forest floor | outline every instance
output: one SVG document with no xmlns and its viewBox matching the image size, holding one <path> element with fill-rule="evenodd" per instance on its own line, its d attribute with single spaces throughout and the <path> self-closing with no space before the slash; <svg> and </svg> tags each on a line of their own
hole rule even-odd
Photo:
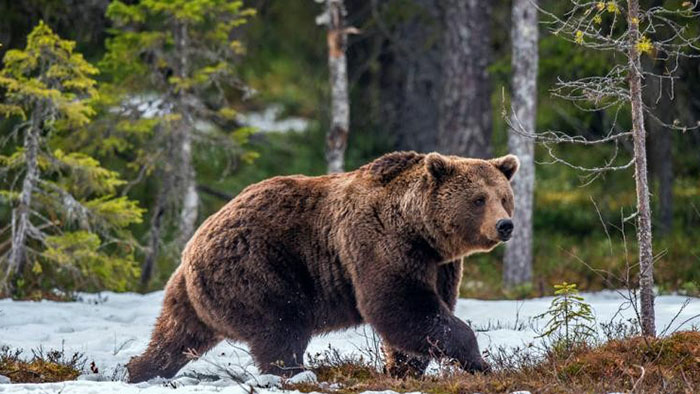
<svg viewBox="0 0 700 394">
<path fill-rule="evenodd" d="M 47 354 L 58 348 L 63 359 L 70 360 L 75 352 L 83 356 L 71 361 L 79 370 L 78 380 L 49 383 L 9 383 L 0 375 L 0 392 L 75 393 L 152 393 L 170 392 L 185 393 L 217 391 L 222 393 L 279 392 L 287 390 L 328 391 L 348 389 L 348 383 L 340 379 L 341 384 L 315 382 L 315 375 L 307 373 L 286 382 L 258 374 L 244 345 L 224 342 L 199 359 L 190 363 L 172 380 L 155 379 L 146 383 L 132 385 L 124 382 L 125 376 L 124 363 L 144 350 L 161 305 L 163 292 L 147 294 L 121 293 L 81 294 L 78 301 L 72 302 L 0 300 L 0 346 L 6 346 L 5 357 L 16 349 L 24 349 L 19 358 L 32 359 L 32 351 Z M 552 297 L 520 301 L 486 301 L 460 298 L 455 315 L 470 322 L 477 334 L 480 348 L 487 351 L 486 359 L 493 363 L 507 354 L 538 353 L 547 347 L 537 335 L 543 322 L 531 318 L 548 310 Z M 372 363 L 378 363 L 379 345 L 370 328 L 361 327 L 314 338 L 307 350 L 307 358 L 317 365 L 342 360 L 354 360 L 372 369 Z M 692 318 L 700 313 L 700 299 L 673 295 L 657 297 L 656 304 L 658 331 L 668 334 L 681 330 L 697 329 L 700 321 Z M 605 291 L 596 293 L 583 293 L 584 298 L 593 308 L 598 324 L 616 323 L 607 330 L 608 336 L 621 335 L 627 321 L 635 317 L 634 312 L 617 292 Z M 413 386 L 391 380 L 356 386 L 358 391 L 390 388 L 400 391 L 424 391 L 441 392 L 464 391 L 452 376 L 446 378 L 422 380 Z M 645 372 L 630 365 L 629 380 L 631 385 Z M 443 376 L 443 367 L 432 364 L 429 376 Z M 646 346 L 639 339 L 621 347 L 638 349 Z M 691 361 L 696 369 L 700 362 L 700 354 L 691 352 Z M 700 351 L 700 335 L 692 337 L 695 352 Z M 501 388 L 507 391 L 517 390 L 512 381 Z M 603 351 L 621 354 L 623 350 L 618 346 Z M 317 376 L 324 381 L 324 368 L 316 368 Z M 471 380 L 494 379 L 480 375 Z M 440 386 L 429 386 L 429 381 L 440 382 Z M 506 379 L 502 374 L 496 373 L 493 378 Z M 691 385 L 697 379 L 697 375 L 689 377 Z"/>
</svg>

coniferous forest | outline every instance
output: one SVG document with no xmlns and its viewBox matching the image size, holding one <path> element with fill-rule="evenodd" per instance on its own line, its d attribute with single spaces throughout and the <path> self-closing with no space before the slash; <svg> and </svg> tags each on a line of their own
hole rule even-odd
<svg viewBox="0 0 700 394">
<path fill-rule="evenodd" d="M 311 2 L 235 2 L 231 1 L 173 2 L 54 1 L 8 2 L 2 5 L 1 52 L 3 57 L 2 190 L 0 249 L 7 282 L 17 297 L 40 297 L 47 291 L 147 290 L 160 288 L 177 265 L 181 249 L 198 225 L 246 186 L 274 175 L 295 174 L 318 175 L 327 172 L 326 139 L 333 117 L 326 25 L 320 24 L 325 5 Z M 343 169 L 352 170 L 386 152 L 398 150 L 437 151 L 469 157 L 490 157 L 516 151 L 520 134 L 513 131 L 511 100 L 524 83 L 513 79 L 515 69 L 533 60 L 513 58 L 513 42 L 521 36 L 507 3 L 480 5 L 461 18 L 449 9 L 460 4 L 402 1 L 345 2 L 344 25 L 352 28 L 344 43 L 349 114 Z M 631 140 L 589 146 L 522 139 L 531 145 L 534 183 L 529 204 L 532 248 L 526 258 L 532 269 L 510 274 L 501 267 L 507 248 L 469 259 L 461 294 L 489 298 L 548 294 L 552 285 L 564 278 L 592 290 L 623 285 L 612 280 L 636 254 L 632 216 L 636 209 L 633 169 L 594 172 L 580 169 L 625 165 L 634 154 Z M 660 77 L 644 79 L 648 167 L 657 286 L 663 291 L 698 292 L 700 196 L 697 122 L 699 61 L 690 43 L 683 57 L 660 57 L 649 34 L 651 49 L 640 58 L 643 71 Z M 593 141 L 632 126 L 626 102 L 583 86 L 563 87 L 560 82 L 609 75 L 622 56 L 578 43 L 579 36 L 565 37 L 547 13 L 564 17 L 570 5 L 542 1 L 534 52 L 533 93 L 528 131 L 542 133 L 550 131 Z M 677 16 L 689 38 L 698 30 L 697 20 Z M 26 222 L 21 241 L 13 235 L 13 214 Z M 595 20 L 617 15 L 604 10 Z M 460 37 L 459 28 L 478 32 Z M 658 31 L 658 40 L 668 39 L 668 32 Z"/>
<path fill-rule="evenodd" d="M 588 338 L 590 312 L 577 293 L 625 289 L 635 307 L 639 333 L 652 338 L 664 329 L 654 324 L 654 297 L 669 295 L 700 297 L 700 4 L 696 1 L 619 0 L 611 1 L 308 0 L 298 1 L 245 0 L 25 0 L 0 3 L 0 299 L 73 301 L 85 294 L 112 292 L 148 293 L 162 289 L 179 264 L 183 248 L 204 221 L 250 185 L 275 176 L 298 174 L 313 176 L 354 170 L 391 151 L 411 151 L 487 159 L 515 153 L 521 165 L 513 180 L 515 229 L 511 240 L 488 253 L 465 256 L 458 291 L 460 298 L 516 300 L 555 296 L 547 338 L 566 326 L 566 339 L 557 343 L 550 364 Z M 346 359 L 315 370 L 320 380 L 361 381 L 357 371 L 338 368 Z M 416 385 L 405 390 L 512 390 L 529 375 L 504 376 L 502 388 L 486 385 L 464 389 Z M 570 303 L 581 310 L 557 326 L 561 307 L 569 311 Z M 586 368 L 567 364 L 564 381 Z M 647 383 L 633 370 L 631 392 Z M 532 363 L 531 376 L 545 376 L 547 367 Z M 694 391 L 689 384 L 680 383 L 668 392 Z M 570 320 L 582 319 L 571 336 L 568 330 Z M 500 359 L 502 371 L 517 368 Z M 365 389 L 401 386 L 368 384 Z"/>
</svg>

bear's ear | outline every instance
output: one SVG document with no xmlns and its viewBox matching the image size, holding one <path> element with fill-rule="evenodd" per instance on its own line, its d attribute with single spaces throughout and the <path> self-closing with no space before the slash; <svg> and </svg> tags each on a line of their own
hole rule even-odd
<svg viewBox="0 0 700 394">
<path fill-rule="evenodd" d="M 489 160 L 490 163 L 492 164 L 504 174 L 508 180 L 512 180 L 513 177 L 518 170 L 520 165 L 519 159 L 514 155 L 510 154 L 505 156 Z"/>
<path fill-rule="evenodd" d="M 448 159 L 437 153 L 434 152 L 427 155 L 425 159 L 425 164 L 428 171 L 434 178 L 440 180 L 452 173 L 454 169 L 452 165 Z"/>
</svg>

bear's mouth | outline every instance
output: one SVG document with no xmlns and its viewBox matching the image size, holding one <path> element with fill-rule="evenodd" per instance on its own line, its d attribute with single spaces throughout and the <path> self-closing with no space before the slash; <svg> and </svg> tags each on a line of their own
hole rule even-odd
<svg viewBox="0 0 700 394">
<path fill-rule="evenodd" d="M 505 242 L 509 241 L 512 237 L 512 234 L 502 235 L 504 234 L 499 234 L 498 238 L 499 238 L 498 242 Z"/>
</svg>

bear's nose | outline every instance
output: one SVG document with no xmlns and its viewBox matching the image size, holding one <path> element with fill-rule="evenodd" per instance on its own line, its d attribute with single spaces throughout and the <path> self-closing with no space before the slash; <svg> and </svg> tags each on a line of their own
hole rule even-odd
<svg viewBox="0 0 700 394">
<path fill-rule="evenodd" d="M 512 220 L 508 219 L 500 219 L 496 224 L 496 230 L 497 228 L 499 238 L 503 241 L 506 241 L 510 239 L 513 231 L 514 226 Z"/>
</svg>

